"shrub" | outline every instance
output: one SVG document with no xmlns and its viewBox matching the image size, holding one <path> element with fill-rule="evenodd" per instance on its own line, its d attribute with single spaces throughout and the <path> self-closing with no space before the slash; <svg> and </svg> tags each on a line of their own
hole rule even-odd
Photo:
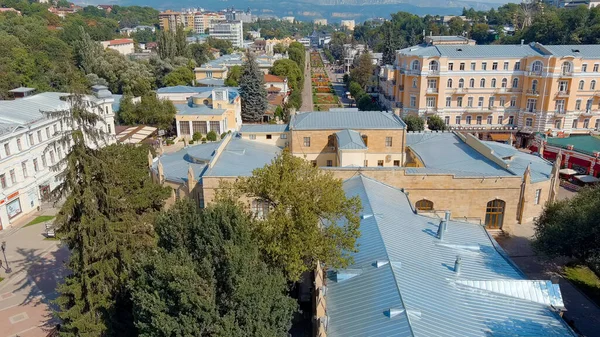
<svg viewBox="0 0 600 337">
<path fill-rule="evenodd" d="M 228 133 L 226 132 L 225 132 L 221 134 L 220 137 L 222 139 L 226 137 Z"/>
<path fill-rule="evenodd" d="M 201 133 L 199 132 L 194 132 L 192 138 L 193 141 L 197 141 L 201 139 L 202 137 Z"/>
<path fill-rule="evenodd" d="M 189 141 L 188 144 L 190 145 L 194 144 L 194 140 L 193 139 Z"/>
<path fill-rule="evenodd" d="M 174 141 L 171 139 L 166 139 L 166 145 L 167 145 L 169 146 L 174 144 Z"/>
<path fill-rule="evenodd" d="M 206 140 L 211 141 L 215 141 L 217 140 L 217 136 L 216 132 L 215 132 L 212 130 L 207 133 Z"/>
</svg>

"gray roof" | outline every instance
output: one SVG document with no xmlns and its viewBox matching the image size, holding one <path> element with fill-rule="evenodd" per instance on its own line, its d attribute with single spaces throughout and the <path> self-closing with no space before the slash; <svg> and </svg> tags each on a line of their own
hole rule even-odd
<svg viewBox="0 0 600 337">
<path fill-rule="evenodd" d="M 179 85 L 178 86 L 174 86 L 159 88 L 155 91 L 158 93 L 196 93 L 203 92 L 208 89 L 205 88 L 189 86 Z"/>
<path fill-rule="evenodd" d="M 336 133 L 338 148 L 343 150 L 352 149 L 368 149 L 364 142 L 361 136 L 357 131 L 345 129 Z"/>
<path fill-rule="evenodd" d="M 548 281 L 527 281 L 519 270 L 508 260 L 482 226 L 449 220 L 443 242 L 436 238 L 439 220 L 415 214 L 406 195 L 399 190 L 360 175 L 343 182 L 347 197 L 359 196 L 363 207 L 357 253 L 352 253 L 354 263 L 343 271 L 328 271 L 326 299 L 328 322 L 327 333 L 329 337 L 383 336 L 576 336 L 559 316 L 549 308 L 549 304 L 562 305 L 559 287 Z M 462 260 L 461 274 L 455 274 L 454 263 L 459 254 Z M 351 278 L 344 280 L 337 279 L 345 273 Z"/>
<path fill-rule="evenodd" d="M 596 59 L 600 58 L 600 45 L 545 45 L 541 48 L 547 49 L 552 55 L 559 57 L 571 56 Z"/>
<path fill-rule="evenodd" d="M 299 113 L 292 116 L 290 123 L 290 129 L 297 130 L 315 130 L 332 129 L 336 130 L 347 129 L 403 129 L 407 126 L 399 117 L 392 113 L 380 111 L 362 111 L 337 109 L 328 111 L 319 111 Z"/>
<path fill-rule="evenodd" d="M 288 131 L 288 124 L 242 124 L 240 131 L 242 133 L 282 133 Z"/>
<path fill-rule="evenodd" d="M 66 93 L 46 92 L 14 100 L 0 101 L 0 123 L 14 125 L 27 125 L 44 119 L 47 117 L 40 111 L 54 111 L 63 110 L 69 108 L 68 103 L 60 98 L 67 95 Z"/>
<path fill-rule="evenodd" d="M 218 86 L 220 87 L 224 86 L 224 79 L 207 78 L 205 79 L 196 80 L 196 83 L 207 86 Z"/>
<path fill-rule="evenodd" d="M 550 163 L 539 157 L 518 151 L 509 145 L 492 142 L 481 142 L 492 150 L 495 156 L 509 165 L 507 170 L 483 155 L 452 133 L 406 133 L 406 144 L 421 160 L 425 166 L 424 168 L 406 168 L 406 174 L 451 174 L 464 177 L 483 177 L 522 176 L 527 166 L 531 164 L 531 175 L 532 183 L 550 179 L 552 167 Z"/>
<path fill-rule="evenodd" d="M 519 58 L 536 55 L 543 55 L 543 53 L 529 45 L 466 45 L 462 44 L 450 45 L 424 45 L 424 44 L 406 48 L 399 51 L 402 53 L 409 55 L 432 57 L 433 56 L 441 56 L 453 58 L 487 58 L 494 57 Z"/>
<path fill-rule="evenodd" d="M 216 109 L 209 106 L 204 105 L 186 104 L 175 104 L 174 106 L 176 107 L 178 115 L 221 115 L 226 112 L 226 109 Z"/>
<path fill-rule="evenodd" d="M 36 88 L 23 87 L 19 87 L 8 91 L 11 93 L 28 93 L 36 90 L 34 89 Z"/>
<path fill-rule="evenodd" d="M 188 168 L 191 166 L 194 171 L 195 178 L 199 181 L 205 176 L 228 177 L 249 176 L 254 169 L 263 167 L 271 162 L 278 154 L 281 150 L 279 147 L 250 140 L 243 139 L 233 134 L 231 140 L 225 146 L 219 157 L 215 158 L 216 151 L 222 145 L 222 141 L 193 145 L 176 152 L 163 155 L 153 162 L 152 168 L 156 173 L 158 165 L 158 160 L 162 163 L 165 180 L 181 183 L 187 182 Z M 209 163 L 212 163 L 212 168 L 209 167 Z"/>
</svg>

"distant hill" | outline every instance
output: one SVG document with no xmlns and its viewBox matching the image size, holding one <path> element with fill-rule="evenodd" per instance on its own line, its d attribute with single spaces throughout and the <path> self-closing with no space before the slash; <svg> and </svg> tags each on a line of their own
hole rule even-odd
<svg viewBox="0 0 600 337">
<path fill-rule="evenodd" d="M 162 10 L 167 9 L 180 10 L 184 8 L 202 7 L 208 10 L 218 10 L 233 6 L 238 9 L 250 8 L 256 15 L 293 16 L 300 20 L 308 21 L 318 18 L 325 18 L 332 22 L 338 22 L 343 19 L 354 19 L 358 23 L 370 18 L 379 17 L 389 18 L 390 14 L 400 11 L 404 11 L 419 15 L 459 15 L 464 7 L 472 7 L 477 10 L 488 10 L 493 7 L 497 7 L 509 1 L 497 0 L 464 1 L 444 0 L 313 0 L 291 1 L 249 0 L 182 0 L 178 1 L 168 0 L 93 0 L 89 1 L 75 1 L 79 4 L 109 4 L 149 6 Z"/>
</svg>

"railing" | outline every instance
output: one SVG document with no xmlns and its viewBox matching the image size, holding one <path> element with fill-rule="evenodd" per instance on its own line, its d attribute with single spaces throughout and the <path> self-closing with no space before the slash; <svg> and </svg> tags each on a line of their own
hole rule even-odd
<svg viewBox="0 0 600 337">
<path fill-rule="evenodd" d="M 438 93 L 438 89 L 436 88 L 427 88 L 427 93 Z"/>
<path fill-rule="evenodd" d="M 428 75 L 429 76 L 439 76 L 440 72 L 439 70 L 429 70 Z"/>
<path fill-rule="evenodd" d="M 407 75 L 421 75 L 421 70 L 415 70 L 411 69 L 401 68 L 401 72 Z"/>
<path fill-rule="evenodd" d="M 573 76 L 573 72 L 571 71 L 561 71 L 561 76 L 565 77 L 569 77 Z"/>
<path fill-rule="evenodd" d="M 558 91 L 556 94 L 556 96 L 568 96 L 569 94 L 569 90 L 564 90 L 562 91 Z"/>
<path fill-rule="evenodd" d="M 541 70 L 537 71 L 533 70 L 535 71 L 529 71 L 528 74 L 530 76 L 540 76 L 542 75 L 542 71 Z"/>
<path fill-rule="evenodd" d="M 461 88 L 458 88 L 454 89 L 454 93 L 464 93 L 468 92 L 468 88 L 464 88 L 465 87 Z"/>
<path fill-rule="evenodd" d="M 528 91 L 527 89 L 527 94 L 530 95 L 539 95 L 539 91 L 534 89 L 529 89 Z"/>
</svg>

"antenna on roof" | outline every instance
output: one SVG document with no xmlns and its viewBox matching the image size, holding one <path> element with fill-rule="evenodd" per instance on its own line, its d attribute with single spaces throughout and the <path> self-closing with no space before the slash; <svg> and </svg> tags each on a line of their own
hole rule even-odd
<svg viewBox="0 0 600 337">
<path fill-rule="evenodd" d="M 448 229 L 448 223 L 450 219 L 451 212 L 450 211 L 446 211 L 445 214 L 445 219 L 444 217 L 445 224 L 444 231 L 447 231 Z"/>
<path fill-rule="evenodd" d="M 457 275 L 459 275 L 461 270 L 462 262 L 460 255 L 459 257 L 458 255 L 455 261 L 454 270 Z"/>
</svg>

